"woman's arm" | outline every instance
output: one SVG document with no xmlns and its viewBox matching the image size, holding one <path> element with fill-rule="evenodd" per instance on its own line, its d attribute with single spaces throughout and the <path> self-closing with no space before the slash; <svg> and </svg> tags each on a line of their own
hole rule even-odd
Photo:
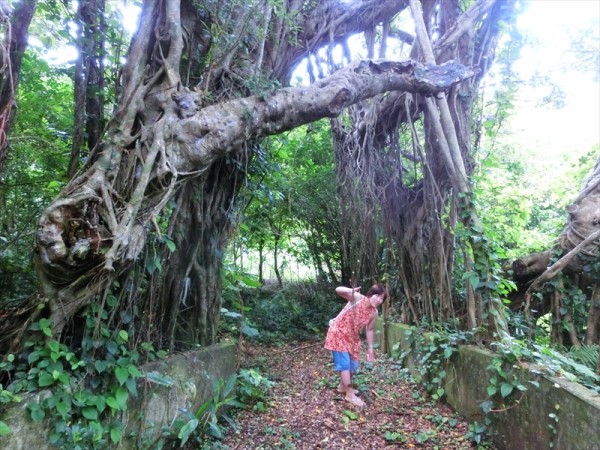
<svg viewBox="0 0 600 450">
<path fill-rule="evenodd" d="M 374 326 L 376 321 L 377 315 L 373 315 L 375 316 L 367 323 L 366 328 L 366 336 L 368 348 L 367 355 L 367 360 L 371 363 L 374 359 Z"/>
<path fill-rule="evenodd" d="M 349 301 L 353 301 L 361 299 L 364 296 L 360 292 L 361 288 L 359 287 L 352 288 L 341 286 L 335 289 L 336 294 L 341 297 Z"/>
</svg>

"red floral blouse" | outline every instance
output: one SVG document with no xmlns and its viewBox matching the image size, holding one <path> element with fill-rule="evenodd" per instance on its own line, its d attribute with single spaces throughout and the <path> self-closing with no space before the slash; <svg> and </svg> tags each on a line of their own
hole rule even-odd
<svg viewBox="0 0 600 450">
<path fill-rule="evenodd" d="M 370 304 L 367 297 L 363 297 L 353 308 L 349 302 L 342 311 L 331 323 L 325 341 L 325 349 L 333 351 L 344 352 L 349 352 L 353 360 L 358 360 L 361 349 L 360 331 L 367 325 L 371 319 L 377 316 L 377 309 Z"/>
</svg>

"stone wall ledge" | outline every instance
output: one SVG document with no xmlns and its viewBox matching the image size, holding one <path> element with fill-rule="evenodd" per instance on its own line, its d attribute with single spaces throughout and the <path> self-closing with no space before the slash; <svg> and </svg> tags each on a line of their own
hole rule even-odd
<svg viewBox="0 0 600 450">
<path fill-rule="evenodd" d="M 554 449 L 583 450 L 600 450 L 600 395 L 591 390 L 564 378 L 545 375 L 540 367 L 532 364 L 517 367 L 502 367 L 528 389 L 521 398 L 520 393 L 510 394 L 507 410 L 491 413 L 490 437 L 498 448 L 509 450 Z M 452 408 L 471 422 L 477 421 L 483 424 L 484 416 L 479 405 L 488 398 L 487 389 L 492 373 L 486 369 L 497 355 L 485 349 L 467 345 L 459 347 L 459 351 L 451 357 L 446 368 L 445 400 Z M 406 325 L 389 323 L 384 326 L 383 321 L 379 318 L 377 327 L 380 344 L 388 351 L 398 344 L 400 354 L 405 354 L 404 365 L 415 376 L 420 376 L 417 368 L 420 349 L 416 347 L 412 338 L 417 330 Z M 539 388 L 528 382 L 537 381 Z M 551 418 L 548 414 L 556 414 L 556 420 Z"/>
<path fill-rule="evenodd" d="M 122 450 L 131 450 L 154 448 L 164 431 L 171 429 L 173 422 L 182 416 L 182 411 L 189 411 L 193 414 L 213 393 L 213 380 L 227 379 L 236 372 L 237 351 L 235 343 L 223 343 L 174 355 L 145 365 L 139 369 L 146 374 L 158 374 L 160 379 L 170 381 L 163 384 L 151 381 L 153 376 L 138 379 L 138 397 L 130 398 L 127 411 L 120 417 L 125 425 L 124 437 L 118 448 Z M 13 430 L 10 434 L 0 437 L 0 450 L 27 450 L 48 448 L 48 440 L 51 424 L 47 420 L 41 423 L 33 423 L 26 405 L 31 402 L 39 402 L 50 391 L 42 391 L 20 396 L 22 401 L 9 407 L 0 418 Z"/>
</svg>

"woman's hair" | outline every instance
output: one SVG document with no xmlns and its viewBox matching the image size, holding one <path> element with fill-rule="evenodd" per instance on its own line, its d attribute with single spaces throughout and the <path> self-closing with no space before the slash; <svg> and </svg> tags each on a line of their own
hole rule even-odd
<svg viewBox="0 0 600 450">
<path fill-rule="evenodd" d="M 388 294 L 386 289 L 380 284 L 374 284 L 369 290 L 367 293 L 367 297 L 374 295 L 384 294 L 384 302 L 387 297 Z"/>
</svg>

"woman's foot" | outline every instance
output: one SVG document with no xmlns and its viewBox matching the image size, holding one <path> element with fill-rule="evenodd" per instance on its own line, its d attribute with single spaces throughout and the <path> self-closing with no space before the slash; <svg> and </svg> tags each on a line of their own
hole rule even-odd
<svg viewBox="0 0 600 450">
<path fill-rule="evenodd" d="M 353 404 L 353 405 L 361 408 L 366 406 L 365 402 L 354 394 L 355 393 L 348 393 L 345 398 L 345 400 Z"/>
</svg>

